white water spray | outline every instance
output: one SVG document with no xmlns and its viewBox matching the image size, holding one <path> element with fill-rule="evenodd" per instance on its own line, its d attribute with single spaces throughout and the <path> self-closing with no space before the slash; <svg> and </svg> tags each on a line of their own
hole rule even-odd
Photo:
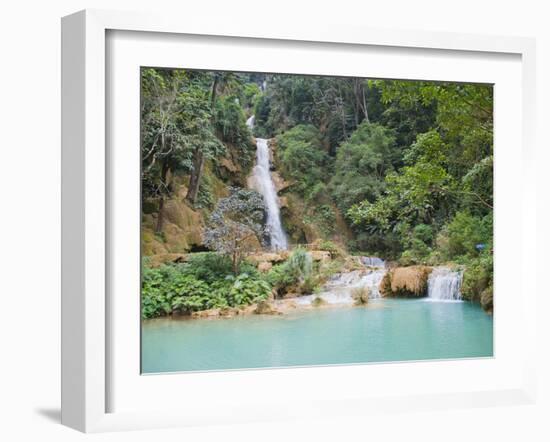
<svg viewBox="0 0 550 442">
<path fill-rule="evenodd" d="M 380 258 L 371 256 L 361 256 L 360 259 L 363 265 L 371 267 L 381 267 L 381 268 L 385 267 L 385 261 Z"/>
<path fill-rule="evenodd" d="M 270 239 L 270 245 L 273 250 L 286 250 L 288 247 L 288 241 L 281 222 L 278 198 L 274 183 L 270 171 L 270 152 L 267 139 L 256 138 L 257 151 L 256 158 L 256 164 L 253 170 L 253 186 L 263 197 L 266 205 L 267 213 L 267 217 L 266 224 Z M 252 129 L 254 125 L 254 116 L 251 116 L 246 122 L 248 127 Z"/>
<path fill-rule="evenodd" d="M 357 270 L 334 275 L 325 285 L 320 293 L 316 294 L 303 296 L 296 298 L 297 305 L 309 305 L 318 297 L 328 304 L 352 304 L 356 301 L 353 297 L 353 290 L 359 288 L 366 287 L 369 291 L 369 299 L 379 299 L 381 296 L 379 289 L 380 284 L 386 272 L 383 268 L 365 272 L 366 271 Z"/>
</svg>

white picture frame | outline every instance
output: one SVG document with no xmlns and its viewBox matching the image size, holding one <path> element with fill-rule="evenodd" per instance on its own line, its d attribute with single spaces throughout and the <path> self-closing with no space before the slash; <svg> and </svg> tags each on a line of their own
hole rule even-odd
<svg viewBox="0 0 550 442">
<path fill-rule="evenodd" d="M 522 274 L 527 274 L 527 256 L 536 256 L 535 221 L 535 148 L 533 138 L 535 83 L 535 48 L 533 39 L 361 28 L 338 26 L 322 28 L 265 23 L 213 22 L 196 17 L 185 19 L 139 13 L 87 10 L 62 18 L 62 392 L 62 423 L 84 432 L 210 424 L 213 420 L 226 423 L 309 417 L 366 414 L 373 410 L 392 412 L 409 409 L 432 409 L 531 403 L 536 393 L 534 340 L 536 309 L 536 281 L 531 278 L 521 278 L 516 287 L 521 293 L 519 304 L 523 313 L 516 320 L 516 326 L 521 327 L 524 344 L 511 373 L 485 389 L 479 386 L 451 391 L 445 387 L 458 379 L 440 379 L 424 394 L 404 390 L 368 392 L 359 388 L 352 396 L 353 383 L 301 402 L 299 397 L 289 397 L 289 403 L 274 401 L 271 407 L 255 402 L 254 397 L 233 395 L 223 403 L 228 412 L 205 411 L 198 400 L 193 407 L 175 405 L 144 407 L 113 409 L 110 399 L 114 356 L 111 337 L 118 319 L 108 295 L 110 260 L 115 260 L 109 247 L 118 231 L 112 219 L 117 198 L 112 196 L 109 182 L 118 169 L 108 150 L 108 142 L 113 135 L 106 130 L 106 121 L 112 117 L 107 105 L 111 75 L 107 76 L 109 49 L 107 34 L 137 32 L 155 39 L 202 38 L 214 37 L 219 40 L 266 42 L 273 47 L 288 45 L 326 48 L 331 45 L 335 51 L 374 48 L 378 51 L 398 49 L 402 52 L 421 50 L 435 58 L 461 53 L 479 61 L 494 54 L 514 58 L 518 70 L 513 79 L 521 89 L 515 98 L 520 107 L 507 117 L 522 116 L 515 132 L 519 145 L 507 161 L 520 160 L 524 186 L 516 190 L 522 209 L 514 220 L 521 232 L 508 251 L 518 254 Z M 281 382 L 306 382 L 314 371 L 291 369 L 195 374 L 192 383 L 200 386 L 187 397 L 190 402 L 213 381 L 222 390 L 232 384 L 242 389 L 248 383 L 263 382 L 273 375 Z M 343 375 L 352 379 L 368 372 L 403 371 L 395 364 L 367 367 L 320 367 L 314 372 L 329 379 Z M 445 368 L 470 375 L 476 370 L 485 370 L 488 378 L 492 370 L 507 370 L 493 362 L 483 367 L 476 361 L 464 361 L 458 364 L 448 363 Z M 503 321 L 499 316 L 499 284 L 496 280 L 496 327 L 506 327 L 505 301 L 502 302 Z M 157 376 L 163 388 L 180 388 L 178 376 Z M 410 371 L 436 373 L 442 367 L 405 363 Z M 500 249 L 497 240 L 496 263 L 506 272 L 504 259 L 499 260 Z M 159 385 L 147 380 L 143 391 L 155 391 Z M 495 141 L 499 141 L 499 113 L 497 105 Z M 497 214 L 496 228 L 505 233 L 506 226 L 499 223 Z M 145 393 L 144 399 L 158 406 L 159 397 L 154 402 Z M 497 156 L 495 169 L 498 177 L 499 160 Z M 134 370 L 128 377 L 140 376 Z M 305 388 L 301 395 L 313 392 Z"/>
</svg>

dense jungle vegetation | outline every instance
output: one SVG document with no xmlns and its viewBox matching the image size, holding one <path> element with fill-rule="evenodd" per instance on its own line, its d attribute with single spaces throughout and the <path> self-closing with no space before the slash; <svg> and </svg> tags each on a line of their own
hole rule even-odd
<svg viewBox="0 0 550 442">
<path fill-rule="evenodd" d="M 337 257 L 356 254 L 379 256 L 403 265 L 451 263 L 464 268 L 463 297 L 492 303 L 493 239 L 493 89 L 491 85 L 267 74 L 258 74 L 143 68 L 142 73 L 141 137 L 142 185 L 143 317 L 151 317 L 176 311 L 188 311 L 244 305 L 267 299 L 272 290 L 283 294 L 285 286 L 302 293 L 313 292 L 331 270 L 307 261 L 300 247 L 287 260 L 262 273 L 246 259 L 250 253 L 267 247 L 261 196 L 247 187 L 247 179 L 254 164 L 256 146 L 253 137 L 270 138 L 274 154 L 273 163 L 279 176 L 282 220 L 291 245 L 313 244 Z M 184 262 L 159 266 L 155 257 L 188 254 Z M 255 115 L 253 134 L 245 123 L 248 117 Z"/>
</svg>

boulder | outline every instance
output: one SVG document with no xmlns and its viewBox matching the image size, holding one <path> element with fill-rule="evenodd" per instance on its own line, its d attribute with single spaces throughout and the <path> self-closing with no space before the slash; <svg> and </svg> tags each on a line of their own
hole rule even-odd
<svg viewBox="0 0 550 442">
<path fill-rule="evenodd" d="M 153 267 L 158 267 L 163 264 L 171 263 L 175 263 L 186 262 L 188 258 L 188 254 L 176 253 L 165 253 L 153 255 L 148 257 L 150 266 Z"/>
<path fill-rule="evenodd" d="M 277 171 L 273 171 L 272 170 L 271 175 L 275 188 L 277 192 L 278 193 L 288 188 L 292 183 L 288 181 L 286 181 Z"/>
<path fill-rule="evenodd" d="M 326 262 L 331 260 L 331 254 L 329 251 L 317 250 L 313 250 L 308 253 L 310 253 L 313 260 L 316 261 Z"/>
<path fill-rule="evenodd" d="M 195 318 L 209 318 L 216 317 L 220 316 L 220 309 L 215 308 L 215 309 L 204 310 L 200 311 L 193 312 L 191 316 Z"/>
<path fill-rule="evenodd" d="M 260 252 L 258 253 L 254 253 L 247 256 L 248 260 L 255 264 L 259 264 L 263 262 L 269 262 L 271 263 L 284 261 L 287 257 L 287 254 L 283 253 Z"/>
<path fill-rule="evenodd" d="M 265 262 L 260 262 L 258 265 L 258 270 L 261 272 L 268 272 L 272 267 L 273 266 L 271 262 L 267 261 L 263 261 Z"/>
<path fill-rule="evenodd" d="M 268 314 L 272 315 L 277 314 L 281 314 L 280 312 L 273 308 L 273 307 L 269 302 L 265 301 L 260 301 L 257 305 L 255 309 L 253 311 L 254 314 Z"/>
</svg>

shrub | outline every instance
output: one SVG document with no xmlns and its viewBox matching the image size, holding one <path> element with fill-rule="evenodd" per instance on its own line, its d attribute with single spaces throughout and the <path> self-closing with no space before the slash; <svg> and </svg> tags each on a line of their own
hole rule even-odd
<svg viewBox="0 0 550 442">
<path fill-rule="evenodd" d="M 416 240 L 420 241 L 426 245 L 431 245 L 433 238 L 433 230 L 431 226 L 426 224 L 417 224 L 413 230 L 412 237 Z"/>
<path fill-rule="evenodd" d="M 182 265 L 181 267 L 184 272 L 192 275 L 199 279 L 210 283 L 220 279 L 224 279 L 227 275 L 232 274 L 232 263 L 230 257 L 213 252 L 203 252 L 201 253 L 194 253 L 189 255 L 188 262 Z"/>
<path fill-rule="evenodd" d="M 276 137 L 277 151 L 277 155 L 284 175 L 289 178 L 294 182 L 293 189 L 302 196 L 310 196 L 313 188 L 315 197 L 320 197 L 323 187 L 322 183 L 326 176 L 326 166 L 328 163 L 328 157 L 321 144 L 321 140 L 319 132 L 314 126 L 308 125 L 299 125 Z"/>
<path fill-rule="evenodd" d="M 233 301 L 234 305 L 241 306 L 259 302 L 267 299 L 271 291 L 270 285 L 264 280 L 260 279 L 246 273 L 242 273 L 235 279 L 230 291 L 230 299 Z"/>
<path fill-rule="evenodd" d="M 489 245 L 492 237 L 492 215 L 489 215 L 484 218 L 476 217 L 467 212 L 458 212 L 450 223 L 445 226 L 438 237 L 438 246 L 448 259 L 455 259 L 458 257 L 474 257 L 478 255 L 476 245 L 481 243 Z"/>
<path fill-rule="evenodd" d="M 317 246 L 320 250 L 329 252 L 331 256 L 332 259 L 340 257 L 342 257 L 345 255 L 345 251 L 339 246 L 333 242 L 328 240 L 321 240 L 318 244 Z"/>
<path fill-rule="evenodd" d="M 314 184 L 307 194 L 305 195 L 308 202 L 319 202 L 327 200 L 328 188 L 324 182 L 319 182 Z"/>
<path fill-rule="evenodd" d="M 240 273 L 236 278 L 232 273 L 231 262 L 221 256 L 211 253 L 203 253 L 192 257 L 188 263 L 181 264 L 163 265 L 158 268 L 144 268 L 142 276 L 142 318 L 149 318 L 171 314 L 175 312 L 188 313 L 201 310 L 216 308 L 223 308 L 247 305 L 267 299 L 272 290 L 269 283 L 261 278 L 257 271 Z"/>
<path fill-rule="evenodd" d="M 352 288 L 351 295 L 354 301 L 355 305 L 366 305 L 369 301 L 370 289 L 366 286 L 360 286 L 362 287 L 357 287 L 353 289 Z"/>
<path fill-rule="evenodd" d="M 274 266 L 267 275 L 266 279 L 277 292 L 280 295 L 287 293 L 291 290 L 295 290 L 298 293 L 307 293 L 313 291 L 316 285 L 316 281 L 312 277 L 313 268 L 311 255 L 302 249 L 296 249 L 284 263 Z"/>
<path fill-rule="evenodd" d="M 210 292 L 209 288 L 207 283 L 198 279 L 194 276 L 181 271 L 180 266 L 172 265 L 164 265 L 156 269 L 144 268 L 142 275 L 142 317 L 147 318 L 157 316 L 170 314 L 175 310 L 179 310 L 189 312 L 206 308 L 206 301 Z"/>
<path fill-rule="evenodd" d="M 491 303 L 492 301 L 493 262 L 493 257 L 490 251 L 486 251 L 477 258 L 467 261 L 465 265 L 465 269 L 463 278 L 462 289 L 461 289 L 463 298 L 468 300 L 481 301 L 482 294 L 486 289 L 491 288 Z"/>
<path fill-rule="evenodd" d="M 326 302 L 326 301 L 321 298 L 322 297 L 317 296 L 312 300 L 311 305 L 314 307 L 319 307 L 327 303 Z"/>
</svg>

